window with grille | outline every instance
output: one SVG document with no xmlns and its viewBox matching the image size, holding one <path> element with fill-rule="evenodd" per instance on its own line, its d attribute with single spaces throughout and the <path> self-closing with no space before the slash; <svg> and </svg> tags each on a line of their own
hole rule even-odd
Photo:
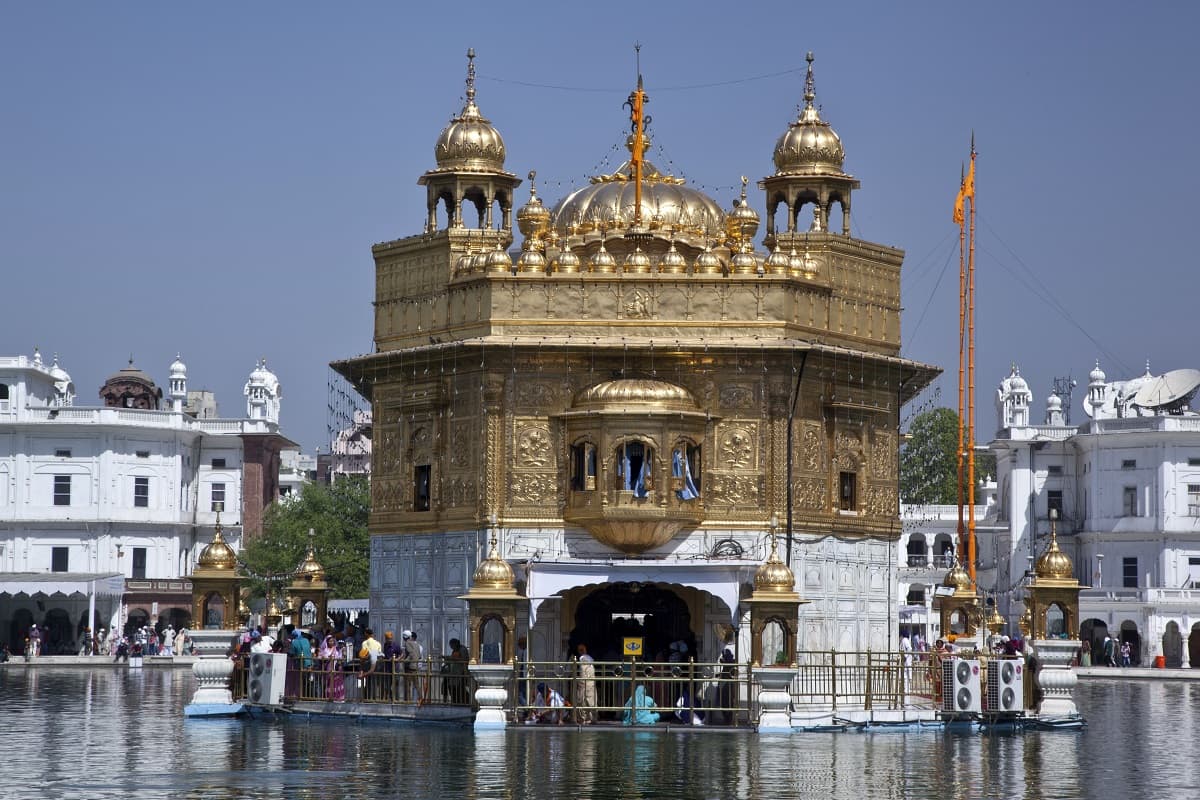
<svg viewBox="0 0 1200 800">
<path fill-rule="evenodd" d="M 1129 517 L 1133 517 L 1137 516 L 1137 487 L 1124 487 L 1123 494 L 1123 516 Z"/>
<path fill-rule="evenodd" d="M 839 510 L 846 511 L 856 511 L 858 510 L 856 481 L 857 477 L 856 473 L 844 471 L 840 473 L 839 484 Z"/>
<path fill-rule="evenodd" d="M 429 511 L 431 506 L 431 465 L 416 465 L 414 472 L 414 511 Z"/>
<path fill-rule="evenodd" d="M 1063 492 L 1060 490 L 1049 490 L 1047 494 L 1048 516 L 1052 516 L 1056 515 L 1060 521 L 1063 517 Z"/>
<path fill-rule="evenodd" d="M 53 487 L 53 504 L 56 506 L 71 506 L 71 475 L 55 475 Z"/>
<path fill-rule="evenodd" d="M 1200 517 L 1200 484 L 1187 484 L 1188 506 L 1188 516 L 1196 517 Z"/>
<path fill-rule="evenodd" d="M 149 477 L 135 477 L 134 482 L 134 507 L 147 508 L 149 504 Z"/>
<path fill-rule="evenodd" d="M 215 512 L 224 510 L 224 505 L 226 497 L 226 487 L 225 483 L 213 483 L 211 486 L 211 510 Z"/>
<path fill-rule="evenodd" d="M 1138 588 L 1138 559 L 1135 557 L 1124 557 L 1122 561 L 1122 575 L 1123 587 L 1128 588 Z"/>
</svg>

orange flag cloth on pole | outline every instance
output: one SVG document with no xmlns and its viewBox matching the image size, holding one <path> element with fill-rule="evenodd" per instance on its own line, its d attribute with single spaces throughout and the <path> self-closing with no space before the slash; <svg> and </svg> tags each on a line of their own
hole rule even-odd
<svg viewBox="0 0 1200 800">
<path fill-rule="evenodd" d="M 964 197 L 968 197 L 974 200 L 975 194 L 975 182 L 974 169 L 975 161 L 973 153 L 968 169 L 967 174 L 964 180 L 961 195 Z"/>
<path fill-rule="evenodd" d="M 953 220 L 955 224 L 962 225 L 964 222 L 964 208 L 965 196 L 962 186 L 956 196 L 953 213 Z"/>
</svg>

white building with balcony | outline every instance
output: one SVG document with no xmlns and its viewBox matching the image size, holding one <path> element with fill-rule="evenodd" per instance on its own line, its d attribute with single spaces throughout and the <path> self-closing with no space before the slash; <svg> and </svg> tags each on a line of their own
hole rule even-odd
<svg viewBox="0 0 1200 800">
<path fill-rule="evenodd" d="M 979 569 L 981 586 L 997 591 L 1001 612 L 1014 630 L 1021 611 L 1025 573 L 1047 545 L 1053 513 L 1061 547 L 1072 557 L 1079 581 L 1089 587 L 1080 594 L 1079 636 L 1090 643 L 1097 663 L 1106 636 L 1131 644 L 1133 665 L 1149 665 L 1160 654 L 1168 667 L 1200 666 L 1200 417 L 1189 405 L 1200 384 L 1200 370 L 1178 370 L 1155 376 L 1150 372 L 1126 381 L 1109 381 L 1098 365 L 1091 373 L 1082 411 L 1091 419 L 1076 427 L 1066 424 L 1061 397 L 1050 396 L 1044 424 L 1032 424 L 1030 417 L 1031 392 L 1015 367 L 996 393 L 999 429 L 990 447 L 997 459 L 998 498 L 980 538 Z"/>
<path fill-rule="evenodd" d="M 183 409 L 188 395 L 186 367 L 178 358 L 171 366 L 167 399 L 148 375 L 130 364 L 109 378 L 99 392 L 103 407 L 76 407 L 74 385 L 56 360 L 48 367 L 36 351 L 33 357 L 0 357 L 0 640 L 19 653 L 33 623 L 43 630 L 44 653 L 76 651 L 85 626 L 112 629 L 147 624 L 189 625 L 191 603 L 188 576 L 200 550 L 211 541 L 219 516 L 226 540 L 234 547 L 260 530 L 263 509 L 277 496 L 280 449 L 296 446 L 278 433 L 278 380 L 255 375 L 256 383 L 273 387 L 274 397 L 255 393 L 245 419 L 195 418 Z M 273 409 L 274 417 L 252 413 L 261 406 Z"/>
</svg>

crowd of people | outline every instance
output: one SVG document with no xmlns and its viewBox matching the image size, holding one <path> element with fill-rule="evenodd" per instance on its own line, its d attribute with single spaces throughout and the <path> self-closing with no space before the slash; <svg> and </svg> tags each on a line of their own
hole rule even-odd
<svg viewBox="0 0 1200 800">
<path fill-rule="evenodd" d="M 194 643 L 186 627 L 176 630 L 172 624 L 156 626 L 146 625 L 138 626 L 125 634 L 111 633 L 105 628 L 100 628 L 93 634 L 91 627 L 85 627 L 80 637 L 78 650 L 73 654 L 83 657 L 110 657 L 117 661 L 128 661 L 130 657 L 155 656 L 195 655 Z M 36 624 L 32 624 L 24 639 L 24 657 L 28 660 L 44 655 L 44 631 Z"/>
</svg>

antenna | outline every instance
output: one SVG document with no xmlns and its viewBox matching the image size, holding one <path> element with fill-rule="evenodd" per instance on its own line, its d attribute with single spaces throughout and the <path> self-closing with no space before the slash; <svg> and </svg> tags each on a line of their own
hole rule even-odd
<svg viewBox="0 0 1200 800">
<path fill-rule="evenodd" d="M 1053 383 L 1052 394 L 1058 397 L 1063 402 L 1064 422 L 1068 427 L 1071 423 L 1072 391 L 1078 384 L 1070 375 L 1063 377 L 1057 377 L 1053 378 Z"/>
</svg>

